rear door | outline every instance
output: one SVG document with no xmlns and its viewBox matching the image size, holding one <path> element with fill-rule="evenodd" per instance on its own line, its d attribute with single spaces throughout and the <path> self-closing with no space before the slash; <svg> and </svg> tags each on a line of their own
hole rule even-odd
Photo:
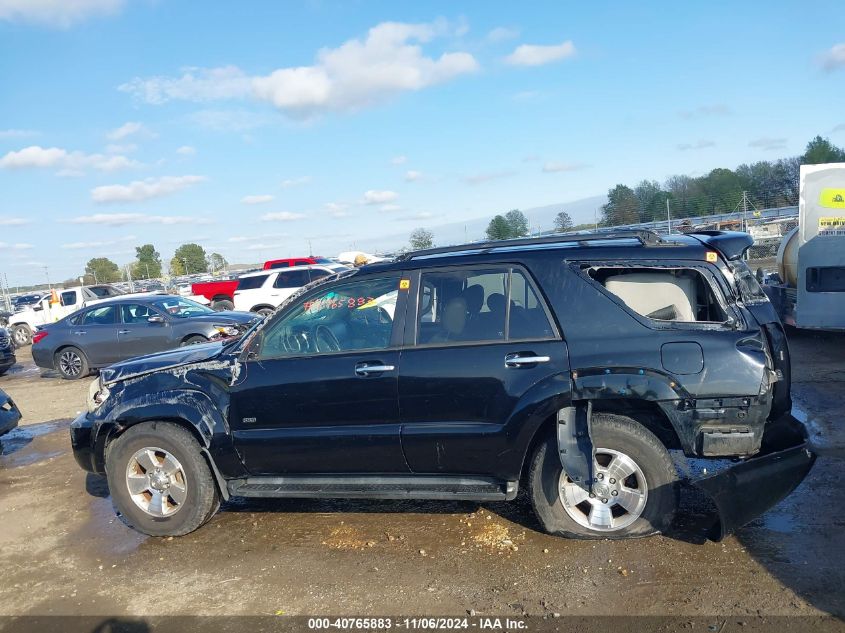
<svg viewBox="0 0 845 633">
<path fill-rule="evenodd" d="M 120 309 L 121 326 L 118 332 L 118 340 L 120 348 L 120 356 L 124 359 L 170 349 L 177 346 L 177 342 L 173 340 L 173 329 L 168 318 L 147 304 L 121 304 Z M 149 322 L 151 316 L 160 317 L 164 322 Z"/>
<path fill-rule="evenodd" d="M 291 267 L 293 268 L 279 272 L 268 289 L 269 295 L 268 301 L 274 306 L 278 306 L 297 290 L 311 282 L 310 272 L 307 268 L 303 268 Z"/>
<path fill-rule="evenodd" d="M 511 477 L 507 464 L 512 464 L 515 428 L 512 421 L 524 395 L 540 382 L 556 374 L 569 385 L 567 346 L 558 334 L 549 313 L 528 272 L 519 267 L 506 265 L 423 270 L 414 279 L 416 299 L 409 313 L 399 379 L 399 392 L 403 449 L 411 470 L 417 473 L 442 474 L 470 474 Z"/>
<path fill-rule="evenodd" d="M 118 307 L 114 305 L 107 305 L 103 306 L 95 306 L 82 313 L 76 320 L 76 324 L 70 328 L 72 343 L 81 349 L 87 356 L 90 364 L 97 367 L 107 365 L 118 361 L 122 359 L 119 349 L 118 340 L 118 330 L 120 326 L 118 319 Z"/>
</svg>

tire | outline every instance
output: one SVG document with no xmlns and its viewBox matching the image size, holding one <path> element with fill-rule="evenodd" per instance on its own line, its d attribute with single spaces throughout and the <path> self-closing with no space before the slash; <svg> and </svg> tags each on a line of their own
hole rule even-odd
<svg viewBox="0 0 845 633">
<path fill-rule="evenodd" d="M 234 310 L 234 303 L 229 300 L 216 300 L 211 303 L 211 308 L 216 311 L 229 311 Z"/>
<path fill-rule="evenodd" d="M 88 360 L 85 354 L 80 349 L 71 346 L 60 349 L 54 356 L 54 365 L 64 379 L 69 380 L 75 380 L 87 377 L 90 373 L 90 369 Z"/>
<path fill-rule="evenodd" d="M 596 412 L 591 419 L 592 439 L 596 450 L 597 486 L 605 485 L 607 496 L 591 498 L 565 476 L 560 462 L 555 434 L 551 434 L 538 444 L 533 456 L 529 473 L 529 490 L 534 511 L 543 527 L 548 533 L 576 539 L 616 539 L 642 537 L 662 532 L 670 526 L 678 505 L 677 473 L 667 450 L 656 436 L 636 421 L 625 416 Z M 611 475 L 620 472 L 625 475 L 634 463 L 635 471 L 618 483 Z M 614 457 L 617 461 L 608 469 Z"/>
<path fill-rule="evenodd" d="M 201 335 L 190 335 L 180 343 L 180 347 L 188 346 L 190 345 L 208 343 L 209 341 L 207 338 Z"/>
<path fill-rule="evenodd" d="M 115 511 L 126 525 L 140 532 L 153 536 L 180 536 L 192 532 L 208 521 L 219 509 L 220 497 L 207 462 L 201 453 L 199 444 L 187 430 L 175 424 L 164 422 L 147 422 L 133 426 L 108 445 L 106 453 L 106 468 L 108 485 Z M 144 464 L 152 474 L 148 475 L 143 469 Z M 163 476 L 155 470 L 165 471 Z M 135 493 L 130 492 L 131 484 Z"/>
<path fill-rule="evenodd" d="M 16 346 L 20 347 L 31 344 L 32 336 L 32 331 L 27 324 L 17 324 L 11 328 L 11 332 L 12 338 Z"/>
</svg>

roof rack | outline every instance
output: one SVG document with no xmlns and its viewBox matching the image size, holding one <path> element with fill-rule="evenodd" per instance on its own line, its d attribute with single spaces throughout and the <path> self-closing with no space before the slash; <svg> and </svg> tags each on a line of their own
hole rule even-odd
<svg viewBox="0 0 845 633">
<path fill-rule="evenodd" d="M 623 231 L 593 232 L 576 234 L 560 234 L 535 237 L 489 241 L 443 247 L 438 247 L 408 252 L 398 259 L 402 261 L 428 256 L 469 251 L 477 251 L 482 254 L 501 248 L 561 243 L 559 244 L 576 243 L 585 245 L 590 242 L 627 239 L 638 240 L 642 246 L 653 246 L 664 242 L 656 232 L 645 230 L 625 230 Z"/>
</svg>

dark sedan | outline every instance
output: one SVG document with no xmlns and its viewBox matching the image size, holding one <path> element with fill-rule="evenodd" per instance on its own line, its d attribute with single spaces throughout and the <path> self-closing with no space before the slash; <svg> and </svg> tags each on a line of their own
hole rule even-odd
<svg viewBox="0 0 845 633">
<path fill-rule="evenodd" d="M 102 302 L 78 311 L 55 323 L 41 327 L 33 336 L 32 354 L 35 362 L 39 367 L 58 370 L 65 379 L 77 379 L 88 375 L 90 371 L 130 358 L 194 344 L 225 339 L 240 335 L 260 319 L 253 313 L 228 311 L 216 312 L 205 306 L 181 297 L 164 295 L 152 295 L 148 297 L 121 298 Z"/>
<path fill-rule="evenodd" d="M 7 329 L 0 327 L 0 377 L 4 374 L 16 363 L 15 348 L 12 340 Z"/>
</svg>

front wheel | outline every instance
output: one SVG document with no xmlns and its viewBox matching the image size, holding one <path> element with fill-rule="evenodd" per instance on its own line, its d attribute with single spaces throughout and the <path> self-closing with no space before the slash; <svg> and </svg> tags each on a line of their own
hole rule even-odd
<svg viewBox="0 0 845 633">
<path fill-rule="evenodd" d="M 172 423 L 153 422 L 139 424 L 130 428 L 109 445 L 106 456 L 106 468 L 109 489 L 115 509 L 123 521 L 130 527 L 151 536 L 180 536 L 193 531 L 209 520 L 219 508 L 219 495 L 209 467 L 201 453 L 199 444 L 187 430 Z"/>
<path fill-rule="evenodd" d="M 216 300 L 211 303 L 211 308 L 216 311 L 230 311 L 234 310 L 234 303 L 229 300 Z"/>
<path fill-rule="evenodd" d="M 646 536 L 664 531 L 671 523 L 678 503 L 677 474 L 667 450 L 656 436 L 636 421 L 625 416 L 596 412 L 591 419 L 592 439 L 595 450 L 595 483 L 591 492 L 584 490 L 570 479 L 563 471 L 558 453 L 556 436 L 552 434 L 538 446 L 534 453 L 529 478 L 532 505 L 546 532 L 572 538 L 589 539 L 605 538 L 614 539 Z"/>
<path fill-rule="evenodd" d="M 191 345 L 202 344 L 209 342 L 208 339 L 201 335 L 191 335 L 181 342 L 180 345 L 182 347 Z"/>
</svg>

